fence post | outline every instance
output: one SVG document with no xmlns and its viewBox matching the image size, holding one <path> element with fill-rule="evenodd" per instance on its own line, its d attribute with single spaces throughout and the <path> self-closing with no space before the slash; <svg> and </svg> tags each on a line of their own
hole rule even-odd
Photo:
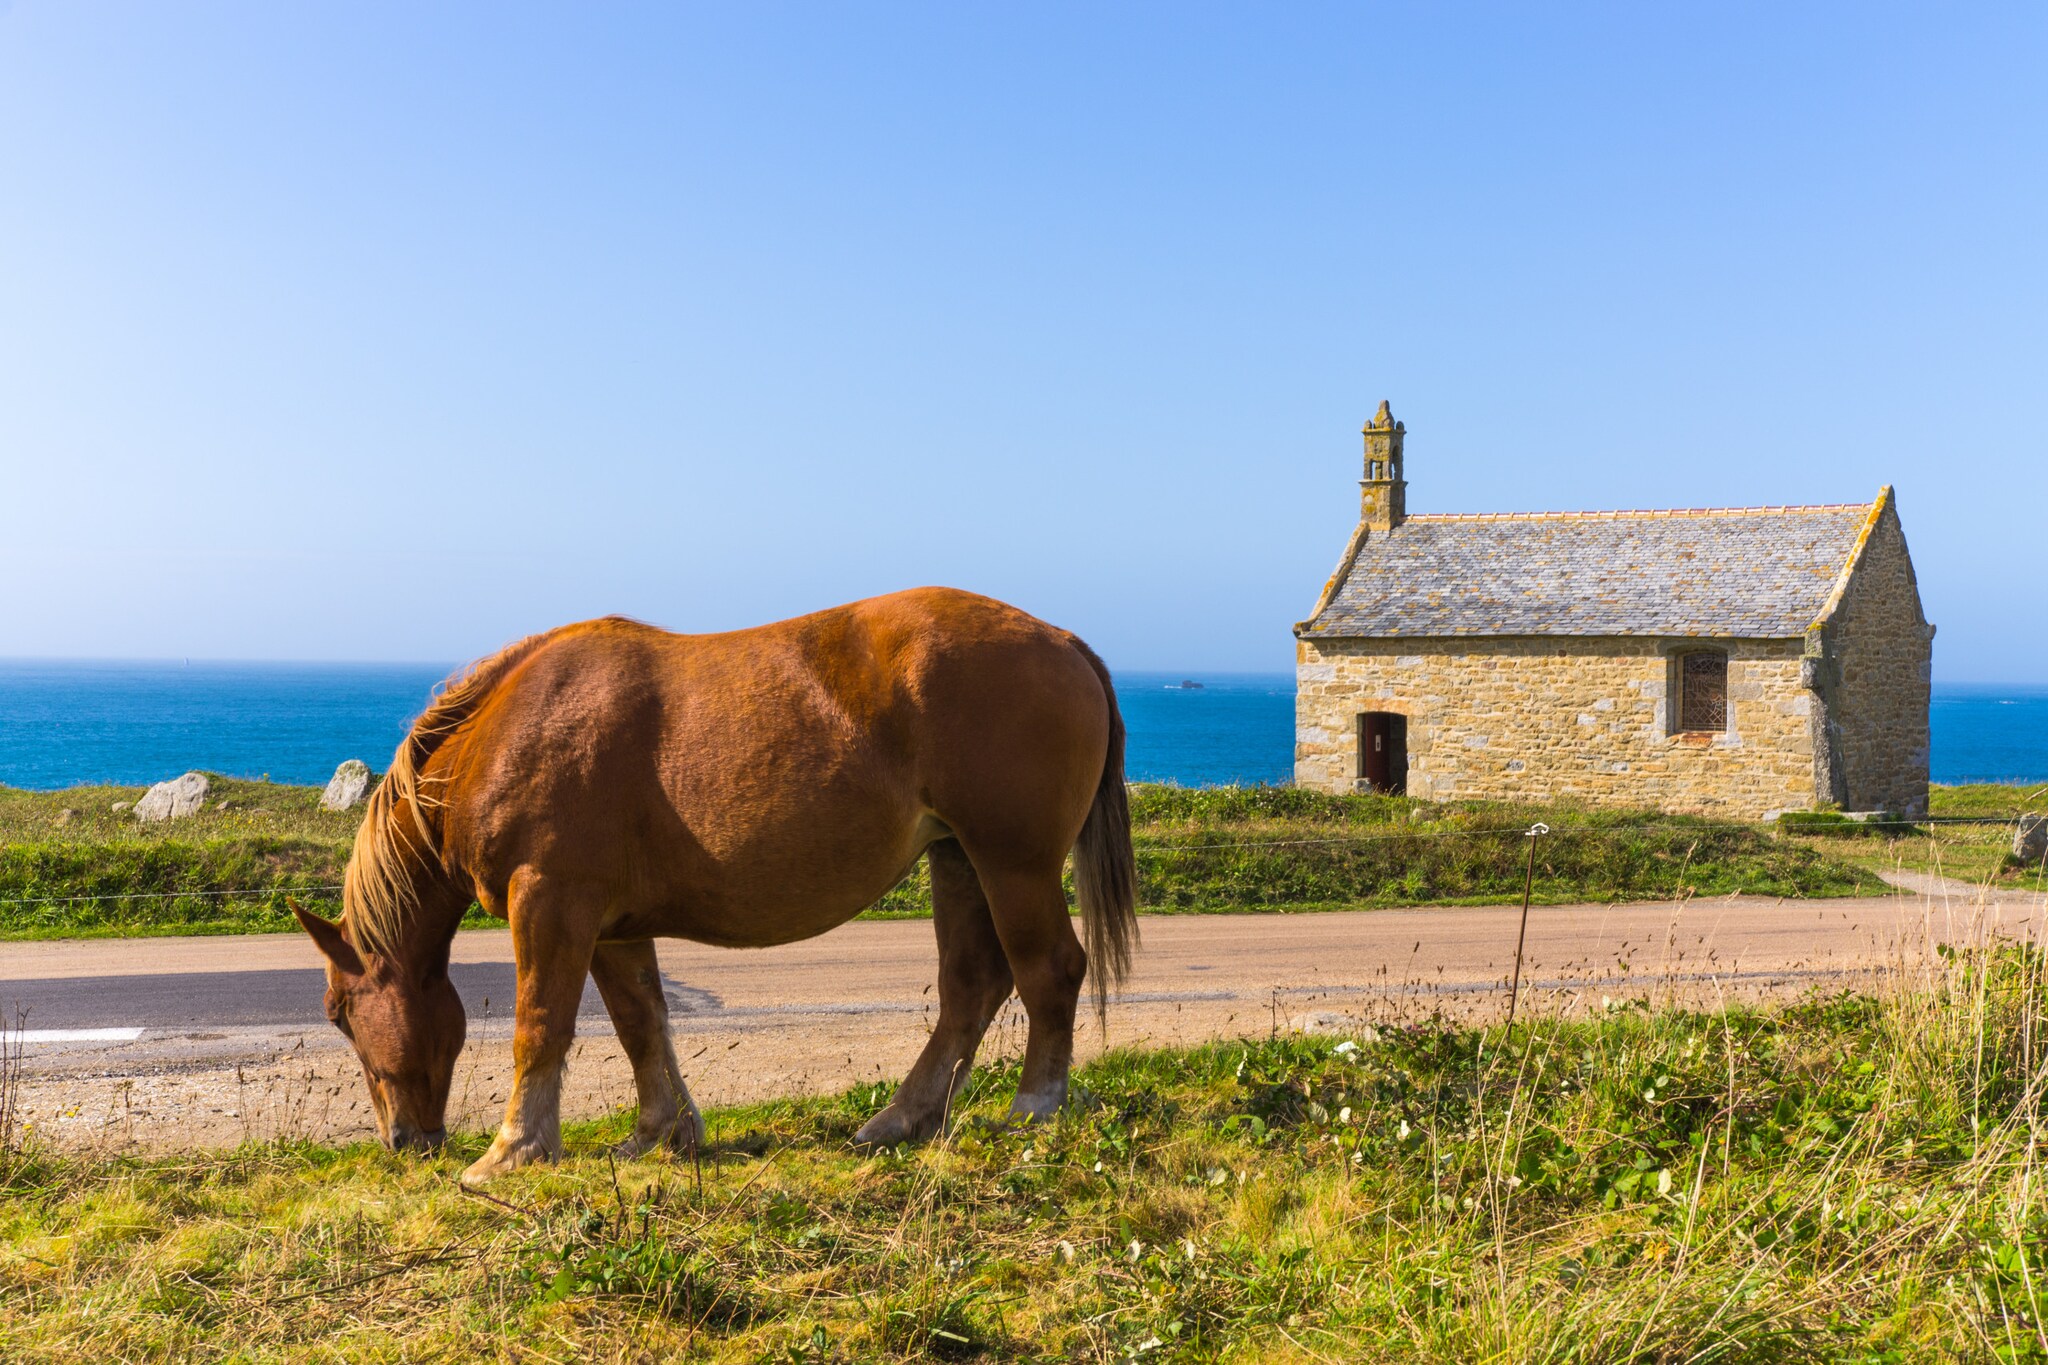
<svg viewBox="0 0 2048 1365">
<path fill-rule="evenodd" d="M 1524 837 L 1530 841 L 1525 880 L 1525 889 L 1513 967 L 1510 1003 L 1505 1027 L 1511 1030 L 1516 1014 L 1528 917 L 1533 886 L 1533 869 L 1537 840 L 1551 831 L 1546 823 L 1538 822 L 1524 832 Z"/>
</svg>

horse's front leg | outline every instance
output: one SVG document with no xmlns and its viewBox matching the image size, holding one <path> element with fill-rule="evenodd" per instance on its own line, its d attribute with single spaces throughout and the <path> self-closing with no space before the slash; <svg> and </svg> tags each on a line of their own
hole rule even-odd
<svg viewBox="0 0 2048 1365">
<path fill-rule="evenodd" d="M 703 1136 L 702 1118 L 681 1074 L 668 1027 L 668 1008 L 653 940 L 597 944 L 590 968 L 620 1041 L 633 1067 L 639 1106 L 634 1134 L 617 1149 L 620 1156 L 634 1156 L 665 1144 L 685 1153 L 697 1150 Z"/>
<path fill-rule="evenodd" d="M 592 889 L 566 886 L 523 868 L 512 880 L 508 907 L 517 972 L 514 1039 L 514 1080 L 502 1125 L 490 1149 L 463 1173 L 462 1183 L 475 1186 L 502 1172 L 561 1156 L 560 1087 L 585 981 L 590 972 L 603 893 Z"/>
</svg>

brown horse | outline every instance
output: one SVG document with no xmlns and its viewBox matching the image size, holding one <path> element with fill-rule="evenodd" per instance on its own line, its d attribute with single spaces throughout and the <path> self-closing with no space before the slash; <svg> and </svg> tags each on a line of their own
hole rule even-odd
<svg viewBox="0 0 2048 1365">
<path fill-rule="evenodd" d="M 928 857 L 939 953 L 939 1022 L 894 1099 L 856 1134 L 868 1145 L 922 1139 L 940 1130 L 991 1018 L 1015 989 L 1029 1016 L 1028 1042 L 1012 1114 L 1028 1119 L 1051 1115 L 1065 1100 L 1078 991 L 1092 961 L 1097 1009 L 1126 968 L 1136 932 L 1122 722 L 1107 669 L 1080 640 L 1005 604 L 959 591 L 920 588 L 745 631 L 687 637 L 615 617 L 563 627 L 509 646 L 448 687 L 418 720 L 371 799 L 348 868 L 340 922 L 297 911 L 328 961 L 327 1013 L 358 1051 L 384 1142 L 393 1147 L 438 1146 L 465 1017 L 447 972 L 452 935 L 472 899 L 510 924 L 517 971 L 514 1084 L 500 1132 L 465 1182 L 560 1155 L 559 1088 L 586 974 L 594 977 L 635 1074 L 640 1112 L 628 1150 L 697 1144 L 702 1128 L 674 1055 L 652 939 L 662 935 L 743 948 L 813 937 L 852 918 Z M 1061 879 L 1069 849 L 1089 946 L 1085 954 L 1074 932 Z"/>
</svg>

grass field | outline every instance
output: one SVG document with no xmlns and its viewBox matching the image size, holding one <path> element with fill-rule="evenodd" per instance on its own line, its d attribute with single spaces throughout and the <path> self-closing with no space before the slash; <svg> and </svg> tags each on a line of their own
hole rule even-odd
<svg viewBox="0 0 2048 1365">
<path fill-rule="evenodd" d="M 2048 866 L 2020 867 L 2012 860 L 2013 819 L 2025 812 L 2048 812 L 2048 786 L 1975 785 L 1933 788 L 1932 823 L 1904 837 L 1801 838 L 1828 857 L 1876 871 L 1897 870 L 1934 873 L 1975 885 L 2048 892 Z"/>
<path fill-rule="evenodd" d="M 1534 896 L 1543 903 L 1664 898 L 1678 893 L 1822 896 L 1880 892 L 1868 846 L 1842 852 L 1814 841 L 1777 838 L 1767 827 L 1723 824 L 1647 811 L 1593 812 L 1565 806 L 1445 805 L 1371 796 L 1330 796 L 1282 787 L 1190 789 L 1140 785 L 1132 797 L 1142 907 L 1151 912 L 1262 911 L 1498 902 L 1520 898 L 1527 845 L 1520 832 L 1541 819 L 1556 832 L 1540 843 Z M 142 789 L 98 787 L 39 793 L 0 788 L 0 938 L 292 931 L 283 892 L 292 887 L 309 907 L 338 913 L 338 886 L 358 816 L 319 811 L 316 788 L 214 779 L 214 799 L 228 804 L 179 821 L 144 826 L 111 806 L 138 798 Z M 922 866 L 869 913 L 887 915 L 929 913 L 928 887 Z"/>
<path fill-rule="evenodd" d="M 453 1178 L 484 1140 L 463 1134 L 436 1160 L 287 1143 L 165 1159 L 58 1157 L 0 1130 L 0 1360 L 536 1361 L 1029 1359 L 1110 1361 L 1831 1362 L 1837 1365 L 2048 1360 L 2048 1201 L 2042 1197 L 2048 994 L 2040 952 L 2007 947 L 1902 965 L 1872 995 L 1819 998 L 1792 1007 L 1689 1014 L 1612 1001 L 1579 1017 L 1480 1031 L 1435 1025 L 1108 1056 L 1080 1075 L 1081 1098 L 1050 1125 L 1022 1132 L 995 1126 L 1015 1072 L 997 1064 L 972 1085 L 951 1138 L 930 1147 L 859 1156 L 845 1142 L 884 1091 L 714 1113 L 702 1168 L 682 1159 L 607 1160 L 625 1118 L 572 1130 L 569 1161 L 501 1179 L 485 1199 L 460 1193 Z"/>
</svg>

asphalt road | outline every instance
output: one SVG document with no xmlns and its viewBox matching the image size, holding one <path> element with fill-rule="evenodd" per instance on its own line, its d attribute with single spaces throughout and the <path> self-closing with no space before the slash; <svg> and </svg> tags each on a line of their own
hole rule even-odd
<svg viewBox="0 0 2048 1365">
<path fill-rule="evenodd" d="M 0 1018 L 19 1019 L 37 1036 L 114 1028 L 156 1031 L 273 1025 L 306 1026 L 319 1022 L 326 975 L 319 966 L 121 975 L 0 982 Z M 511 1000 L 515 974 L 511 963 L 467 963 L 454 966 L 450 973 L 469 1013 L 476 1017 Z M 587 986 L 579 1014 L 600 1014 L 603 1008 L 594 987 Z"/>
<path fill-rule="evenodd" d="M 1512 952 L 1512 910 L 1461 909 L 1344 914 L 1158 917 L 1145 920 L 1145 948 L 1124 1003 L 1266 1000 L 1274 994 L 1469 993 L 1500 989 Z M 0 953 L 0 1017 L 23 1025 L 39 1057 L 74 1033 L 130 1032 L 140 1041 L 204 1030 L 323 1029 L 324 974 L 310 942 L 283 936 L 7 945 Z M 1800 978 L 1844 969 L 1830 958 L 1855 949 L 1861 924 L 1897 919 L 1899 901 L 1775 902 L 1695 902 L 1677 914 L 1685 934 L 1670 935 L 1673 906 L 1538 907 L 1530 953 L 1532 988 L 1590 980 L 1604 955 L 1663 948 L 1678 979 Z M 898 921 L 851 925 L 813 942 L 755 951 L 716 950 L 677 942 L 660 945 L 671 1009 L 685 1029 L 691 1017 L 916 1009 L 926 999 L 936 960 L 927 923 Z M 508 934 L 485 931 L 462 934 L 451 974 L 473 1021 L 503 1018 L 516 980 Z M 602 1002 L 588 983 L 579 1015 L 603 1021 Z"/>
<path fill-rule="evenodd" d="M 42 1129 L 66 1140 L 143 1146 L 204 1145 L 279 1134 L 344 1138 L 367 1131 L 353 1058 L 321 1013 L 323 977 L 313 945 L 295 936 L 0 944 L 0 1018 L 22 1020 L 23 1105 Z M 1519 911 L 1514 906 L 1286 915 L 1147 916 L 1137 965 L 1103 1032 L 1089 1025 L 1081 1053 L 1133 1042 L 1182 1043 L 1284 1029 L 1339 1030 L 1433 1014 L 1470 1018 L 1504 1008 Z M 1597 1008 L 1603 997 L 1711 1002 L 1836 987 L 1899 968 L 1932 942 L 1980 931 L 2029 932 L 2039 901 L 1978 905 L 1952 887 L 1923 887 L 1930 894 L 1804 902 L 1747 898 L 1635 905 L 1539 907 L 1531 914 L 1523 1009 Z M 815 940 L 765 950 L 727 950 L 665 940 L 659 950 L 684 1068 L 706 1104 L 744 1102 L 899 1077 L 922 1044 L 933 1011 L 936 954 L 928 922 L 853 923 Z M 471 1011 L 469 1057 L 458 1077 L 455 1123 L 488 1125 L 507 1080 L 513 971 L 507 933 L 467 930 L 457 938 L 451 971 Z M 594 989 L 585 992 L 569 1105 L 581 1113 L 630 1103 L 630 1082 Z M 1013 1000 L 984 1054 L 1021 1048 L 1023 1022 Z"/>
</svg>

